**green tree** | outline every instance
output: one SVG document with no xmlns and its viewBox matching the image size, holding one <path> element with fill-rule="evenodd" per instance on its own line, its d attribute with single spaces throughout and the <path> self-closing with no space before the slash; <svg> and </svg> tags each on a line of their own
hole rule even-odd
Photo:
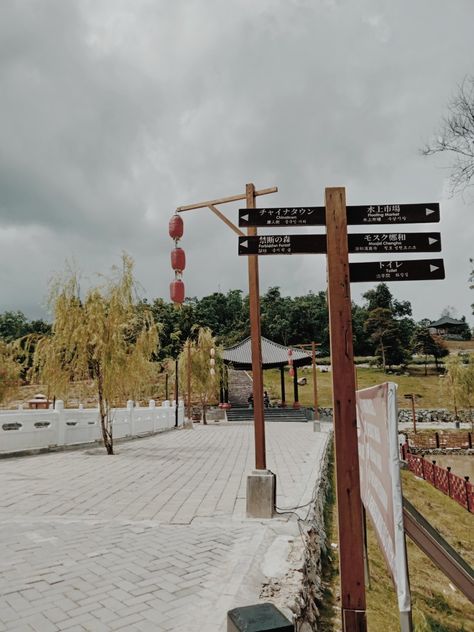
<svg viewBox="0 0 474 632">
<path fill-rule="evenodd" d="M 439 359 L 449 354 L 449 351 L 444 342 L 439 336 L 432 335 L 427 326 L 419 326 L 416 330 L 413 337 L 413 351 L 418 354 L 424 355 L 424 359 L 425 375 L 427 375 L 427 365 L 429 356 L 433 356 L 436 365 L 436 369 L 438 373 L 438 363 Z"/>
<path fill-rule="evenodd" d="M 33 333 L 40 334 L 45 334 L 50 332 L 51 326 L 43 320 L 39 319 L 31 321 L 27 319 L 23 312 L 19 311 L 5 311 L 0 316 L 0 338 L 8 343 Z"/>
<path fill-rule="evenodd" d="M 354 354 L 360 356 L 366 356 L 373 355 L 375 350 L 374 342 L 367 335 L 365 326 L 368 316 L 368 311 L 366 308 L 359 306 L 353 302 L 352 305 L 352 320 L 353 338 Z"/>
<path fill-rule="evenodd" d="M 216 292 L 197 301 L 195 307 L 195 323 L 202 327 L 209 327 L 220 343 L 225 341 L 225 344 L 231 344 L 239 340 L 248 335 L 248 314 L 246 314 L 246 305 L 241 290 L 231 290 L 225 294 Z"/>
<path fill-rule="evenodd" d="M 320 346 L 318 348 L 319 353 L 324 355 L 329 354 L 329 322 L 326 292 L 321 291 L 317 293 L 310 292 L 305 295 L 293 298 L 293 307 L 291 313 L 291 331 L 290 344 L 307 344 L 313 341 L 317 342 Z"/>
<path fill-rule="evenodd" d="M 370 311 L 365 326 L 365 330 L 376 347 L 376 352 L 380 355 L 381 363 L 385 372 L 389 366 L 396 364 L 404 364 L 407 360 L 406 350 L 403 347 L 398 324 L 389 309 L 379 307 Z"/>
<path fill-rule="evenodd" d="M 262 335 L 276 342 L 285 346 L 289 344 L 293 332 L 291 320 L 293 308 L 293 300 L 289 297 L 282 297 L 280 291 L 279 287 L 271 287 L 261 299 L 260 308 L 261 306 L 261 323 Z"/>
<path fill-rule="evenodd" d="M 28 322 L 26 316 L 20 311 L 12 312 L 14 311 L 6 311 L 0 315 L 0 338 L 7 342 L 11 342 L 26 335 L 28 332 Z"/>
<path fill-rule="evenodd" d="M 407 301 L 398 301 L 394 299 L 386 283 L 380 283 L 373 289 L 366 292 L 363 296 L 366 301 L 365 307 L 367 314 L 367 318 L 364 324 L 364 330 L 374 345 L 384 370 L 393 365 L 404 364 L 409 360 L 410 354 L 411 342 L 415 325 L 411 317 L 411 304 Z"/>
<path fill-rule="evenodd" d="M 149 305 L 146 301 L 142 301 L 139 305 L 139 310 L 144 309 L 152 314 L 153 318 L 159 329 L 160 339 L 160 346 L 155 353 L 154 360 L 163 361 L 167 358 L 177 358 L 181 350 L 184 340 L 191 335 L 192 329 L 195 323 L 195 299 L 188 300 L 179 307 L 161 298 L 157 298 Z"/>
<path fill-rule="evenodd" d="M 394 299 L 386 283 L 380 283 L 373 289 L 366 292 L 363 297 L 366 301 L 365 307 L 369 312 L 377 308 L 389 309 L 394 317 L 398 317 L 411 316 L 412 312 L 412 308 L 409 301 L 398 301 Z"/>
<path fill-rule="evenodd" d="M 49 385 L 57 396 L 67 397 L 71 381 L 93 380 L 98 395 L 100 420 L 103 442 L 108 454 L 114 454 L 112 416 L 113 406 L 125 399 L 138 397 L 143 385 L 151 382 L 150 373 L 152 369 L 150 358 L 158 343 L 157 329 L 150 311 L 145 309 L 137 310 L 134 283 L 132 258 L 123 254 L 121 270 L 115 267 L 113 277 L 104 280 L 103 286 L 90 289 L 83 300 L 80 295 L 77 273 L 69 272 L 65 278 L 57 279 L 52 288 L 50 299 L 54 316 L 51 336 L 42 337 L 36 345 L 33 368 L 36 375 L 45 383 Z"/>
</svg>

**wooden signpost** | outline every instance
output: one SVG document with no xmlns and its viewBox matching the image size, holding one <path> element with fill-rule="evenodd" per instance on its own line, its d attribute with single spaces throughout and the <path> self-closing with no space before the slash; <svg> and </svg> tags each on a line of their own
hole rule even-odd
<svg viewBox="0 0 474 632">
<path fill-rule="evenodd" d="M 357 435 L 356 393 L 353 348 L 350 282 L 377 282 L 443 279 L 445 275 L 443 259 L 403 260 L 356 263 L 349 264 L 348 252 L 375 254 L 379 253 L 440 252 L 441 242 L 440 233 L 394 233 L 347 234 L 347 225 L 384 225 L 439 222 L 439 204 L 393 204 L 362 206 L 346 206 L 345 188 L 326 188 L 324 207 L 307 207 L 244 209 L 239 210 L 239 226 L 251 227 L 326 226 L 326 235 L 275 235 L 239 238 L 239 255 L 312 254 L 327 253 L 331 353 L 339 535 L 342 620 L 343 632 L 362 632 L 367 629 L 365 592 L 363 527 Z"/>
</svg>

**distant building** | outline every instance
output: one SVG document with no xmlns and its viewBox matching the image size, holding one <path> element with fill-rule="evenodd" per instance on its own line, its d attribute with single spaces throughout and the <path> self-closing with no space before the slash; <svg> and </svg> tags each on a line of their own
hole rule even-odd
<svg viewBox="0 0 474 632">
<path fill-rule="evenodd" d="M 471 339 L 471 333 L 469 327 L 464 318 L 460 321 L 449 316 L 444 316 L 439 319 L 429 324 L 429 330 L 431 334 L 438 335 L 447 340 L 467 340 Z"/>
</svg>

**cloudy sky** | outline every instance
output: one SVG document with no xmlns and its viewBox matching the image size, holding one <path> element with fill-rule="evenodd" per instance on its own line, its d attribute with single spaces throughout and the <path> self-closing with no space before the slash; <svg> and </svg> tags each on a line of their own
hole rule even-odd
<svg viewBox="0 0 474 632">
<path fill-rule="evenodd" d="M 474 322 L 470 307 L 474 292 L 468 289 L 469 257 L 474 255 L 474 192 L 451 197 L 448 184 L 450 157 L 423 158 L 418 150 L 435 135 L 447 105 L 465 76 L 474 74 L 474 2 L 465 0 L 220 0 L 0 0 L 0 311 L 19 308 L 30 317 L 44 316 L 48 281 L 71 258 L 84 273 L 84 283 L 118 263 L 123 249 L 133 256 L 145 297 L 167 297 L 171 276 L 168 221 L 176 206 L 242 193 L 248 181 L 260 188 L 278 186 L 279 193 L 259 199 L 259 206 L 322 205 L 325 186 L 346 186 L 348 204 L 441 202 L 442 223 L 423 230 L 441 230 L 447 277 L 445 281 L 392 283 L 394 296 L 412 301 L 415 318 L 436 318 L 447 305 Z M 186 289 L 190 297 L 247 286 L 246 258 L 237 256 L 237 236 L 205 209 L 184 214 L 185 235 L 181 243 L 187 254 Z M 261 291 L 278 284 L 286 295 L 325 289 L 324 256 L 260 257 Z M 356 301 L 372 285 L 354 284 L 351 290 Z M 221 207 L 235 222 L 240 204 Z"/>
</svg>

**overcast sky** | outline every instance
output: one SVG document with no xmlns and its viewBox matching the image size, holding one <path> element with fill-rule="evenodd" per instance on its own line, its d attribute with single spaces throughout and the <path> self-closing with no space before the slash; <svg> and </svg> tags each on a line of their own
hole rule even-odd
<svg viewBox="0 0 474 632">
<path fill-rule="evenodd" d="M 435 135 L 447 105 L 465 76 L 474 74 L 474 2 L 466 0 L 228 0 L 0 0 L 0 311 L 21 309 L 29 318 L 44 316 L 48 280 L 63 268 L 66 259 L 74 259 L 86 279 L 108 271 L 125 249 L 136 261 L 136 274 L 146 297 L 169 297 L 171 239 L 168 235 L 168 220 L 177 206 L 244 192 L 247 181 L 260 189 L 278 185 L 279 193 L 259 199 L 259 206 L 322 205 L 325 186 L 346 186 L 348 204 L 441 202 L 441 224 L 413 226 L 413 230 L 441 231 L 446 271 L 446 281 L 391 283 L 395 297 L 412 301 L 415 318 L 437 318 L 448 304 L 473 323 L 474 291 L 468 289 L 469 257 L 474 256 L 474 193 L 449 197 L 449 156 L 423 158 L 418 150 Z M 184 213 L 185 233 L 182 243 L 189 263 L 184 278 L 189 297 L 247 287 L 247 260 L 237 255 L 237 237 L 207 209 Z M 322 255 L 260 257 L 261 291 L 278 284 L 284 294 L 296 295 L 325 289 L 325 261 Z M 236 223 L 239 204 L 220 207 Z M 352 284 L 354 300 L 373 285 Z"/>
</svg>

